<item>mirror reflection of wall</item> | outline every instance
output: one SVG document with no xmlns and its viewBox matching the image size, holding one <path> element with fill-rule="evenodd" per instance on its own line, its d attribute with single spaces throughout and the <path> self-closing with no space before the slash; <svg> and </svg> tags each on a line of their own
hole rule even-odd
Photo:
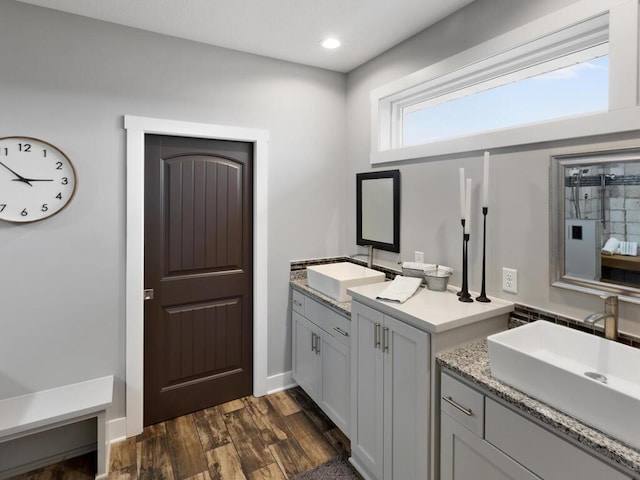
<svg viewBox="0 0 640 480">
<path fill-rule="evenodd" d="M 368 239 L 376 239 L 381 242 L 388 243 L 393 243 L 394 232 L 393 225 L 393 178 L 380 178 L 363 181 L 362 186 L 362 204 L 364 208 L 362 210 L 362 237 Z"/>
<path fill-rule="evenodd" d="M 565 251 L 566 274 L 608 282 L 615 282 L 640 286 L 640 264 L 637 260 L 638 246 L 640 242 L 640 163 L 634 162 L 619 162 L 621 163 L 577 165 L 565 169 L 565 220 L 572 230 L 568 232 Z M 592 252 L 600 250 L 601 269 L 597 269 L 597 259 Z M 580 239 L 575 237 L 579 233 Z"/>
<path fill-rule="evenodd" d="M 564 279 L 592 282 L 611 287 L 616 285 L 634 288 L 636 297 L 640 294 L 640 259 L 638 246 L 640 242 L 640 149 L 627 150 L 570 156 L 566 158 L 552 158 L 552 171 L 555 167 L 558 180 L 557 192 L 551 192 L 556 195 L 561 207 L 558 225 L 552 226 L 559 233 L 554 243 L 561 249 L 562 269 L 559 276 Z"/>
</svg>

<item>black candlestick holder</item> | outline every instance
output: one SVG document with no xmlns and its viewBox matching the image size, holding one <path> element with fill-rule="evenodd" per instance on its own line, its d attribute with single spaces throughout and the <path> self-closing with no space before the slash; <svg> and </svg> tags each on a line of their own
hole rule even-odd
<svg viewBox="0 0 640 480">
<path fill-rule="evenodd" d="M 461 220 L 462 229 L 463 233 L 462 252 L 463 259 L 464 259 L 465 253 L 464 238 L 464 234 L 465 220 L 463 217 Z M 455 294 L 459 297 L 462 293 L 462 289 Z"/>
<path fill-rule="evenodd" d="M 476 300 L 479 302 L 487 303 L 492 301 L 486 296 L 486 220 L 488 212 L 488 207 L 482 207 L 483 219 L 483 249 L 482 272 L 482 283 L 480 296 L 476 297 Z"/>
<path fill-rule="evenodd" d="M 464 233 L 465 220 L 463 218 L 462 222 L 463 232 L 463 269 L 462 288 L 460 292 L 458 292 L 459 301 L 467 303 L 474 302 L 468 290 L 468 243 L 470 238 L 470 234 Z"/>
</svg>

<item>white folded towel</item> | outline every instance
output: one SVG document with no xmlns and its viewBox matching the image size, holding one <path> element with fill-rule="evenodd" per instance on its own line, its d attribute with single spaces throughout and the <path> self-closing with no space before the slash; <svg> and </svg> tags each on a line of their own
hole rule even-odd
<svg viewBox="0 0 640 480">
<path fill-rule="evenodd" d="M 389 283 L 387 287 L 377 296 L 377 299 L 392 301 L 403 303 L 416 293 L 422 282 L 422 278 L 412 277 L 406 277 L 397 275 L 393 281 Z"/>
<path fill-rule="evenodd" d="M 610 237 L 607 241 L 602 249 L 602 253 L 606 254 L 607 255 L 611 255 L 615 254 L 618 249 L 620 245 L 620 241 L 614 237 Z"/>
<path fill-rule="evenodd" d="M 414 270 L 424 270 L 429 264 L 422 263 L 418 262 L 403 262 L 402 264 L 402 268 Z"/>
<path fill-rule="evenodd" d="M 638 243 L 636 242 L 620 242 L 619 248 L 619 252 L 621 255 L 632 256 L 637 256 L 638 252 Z"/>
</svg>

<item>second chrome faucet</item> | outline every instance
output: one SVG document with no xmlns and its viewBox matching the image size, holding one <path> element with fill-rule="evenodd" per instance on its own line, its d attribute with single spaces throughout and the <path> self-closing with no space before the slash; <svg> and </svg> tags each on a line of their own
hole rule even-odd
<svg viewBox="0 0 640 480">
<path fill-rule="evenodd" d="M 604 312 L 593 313 L 584 319 L 585 323 L 594 325 L 604 319 L 604 325 L 605 337 L 610 340 L 617 340 L 618 336 L 618 296 L 614 295 L 607 295 L 602 297 L 604 299 L 605 307 Z"/>
</svg>

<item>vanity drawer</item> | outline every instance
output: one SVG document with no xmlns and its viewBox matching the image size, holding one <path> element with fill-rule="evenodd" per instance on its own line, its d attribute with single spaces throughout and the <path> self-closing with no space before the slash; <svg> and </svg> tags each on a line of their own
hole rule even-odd
<svg viewBox="0 0 640 480">
<path fill-rule="evenodd" d="M 292 310 L 304 316 L 305 314 L 305 303 L 306 297 L 300 292 L 296 290 L 292 290 L 292 297 L 291 302 L 292 306 Z"/>
<path fill-rule="evenodd" d="M 484 395 L 471 388 L 447 374 L 443 373 L 441 376 L 441 411 L 448 415 L 480 437 L 483 437 L 484 421 Z"/>
<path fill-rule="evenodd" d="M 622 480 L 631 478 L 568 442 L 491 399 L 487 398 L 486 403 L 486 419 L 485 440 L 542 478 L 547 479 L 577 480 L 594 479 Z"/>
<path fill-rule="evenodd" d="M 350 347 L 351 340 L 350 336 L 351 332 L 351 324 L 350 320 L 332 311 L 328 319 L 328 323 L 329 333 L 333 336 L 340 342 L 349 347 Z"/>
<path fill-rule="evenodd" d="M 305 308 L 306 314 L 306 318 L 314 323 L 345 345 L 350 346 L 350 321 L 336 312 L 314 300 L 306 298 Z"/>
</svg>

